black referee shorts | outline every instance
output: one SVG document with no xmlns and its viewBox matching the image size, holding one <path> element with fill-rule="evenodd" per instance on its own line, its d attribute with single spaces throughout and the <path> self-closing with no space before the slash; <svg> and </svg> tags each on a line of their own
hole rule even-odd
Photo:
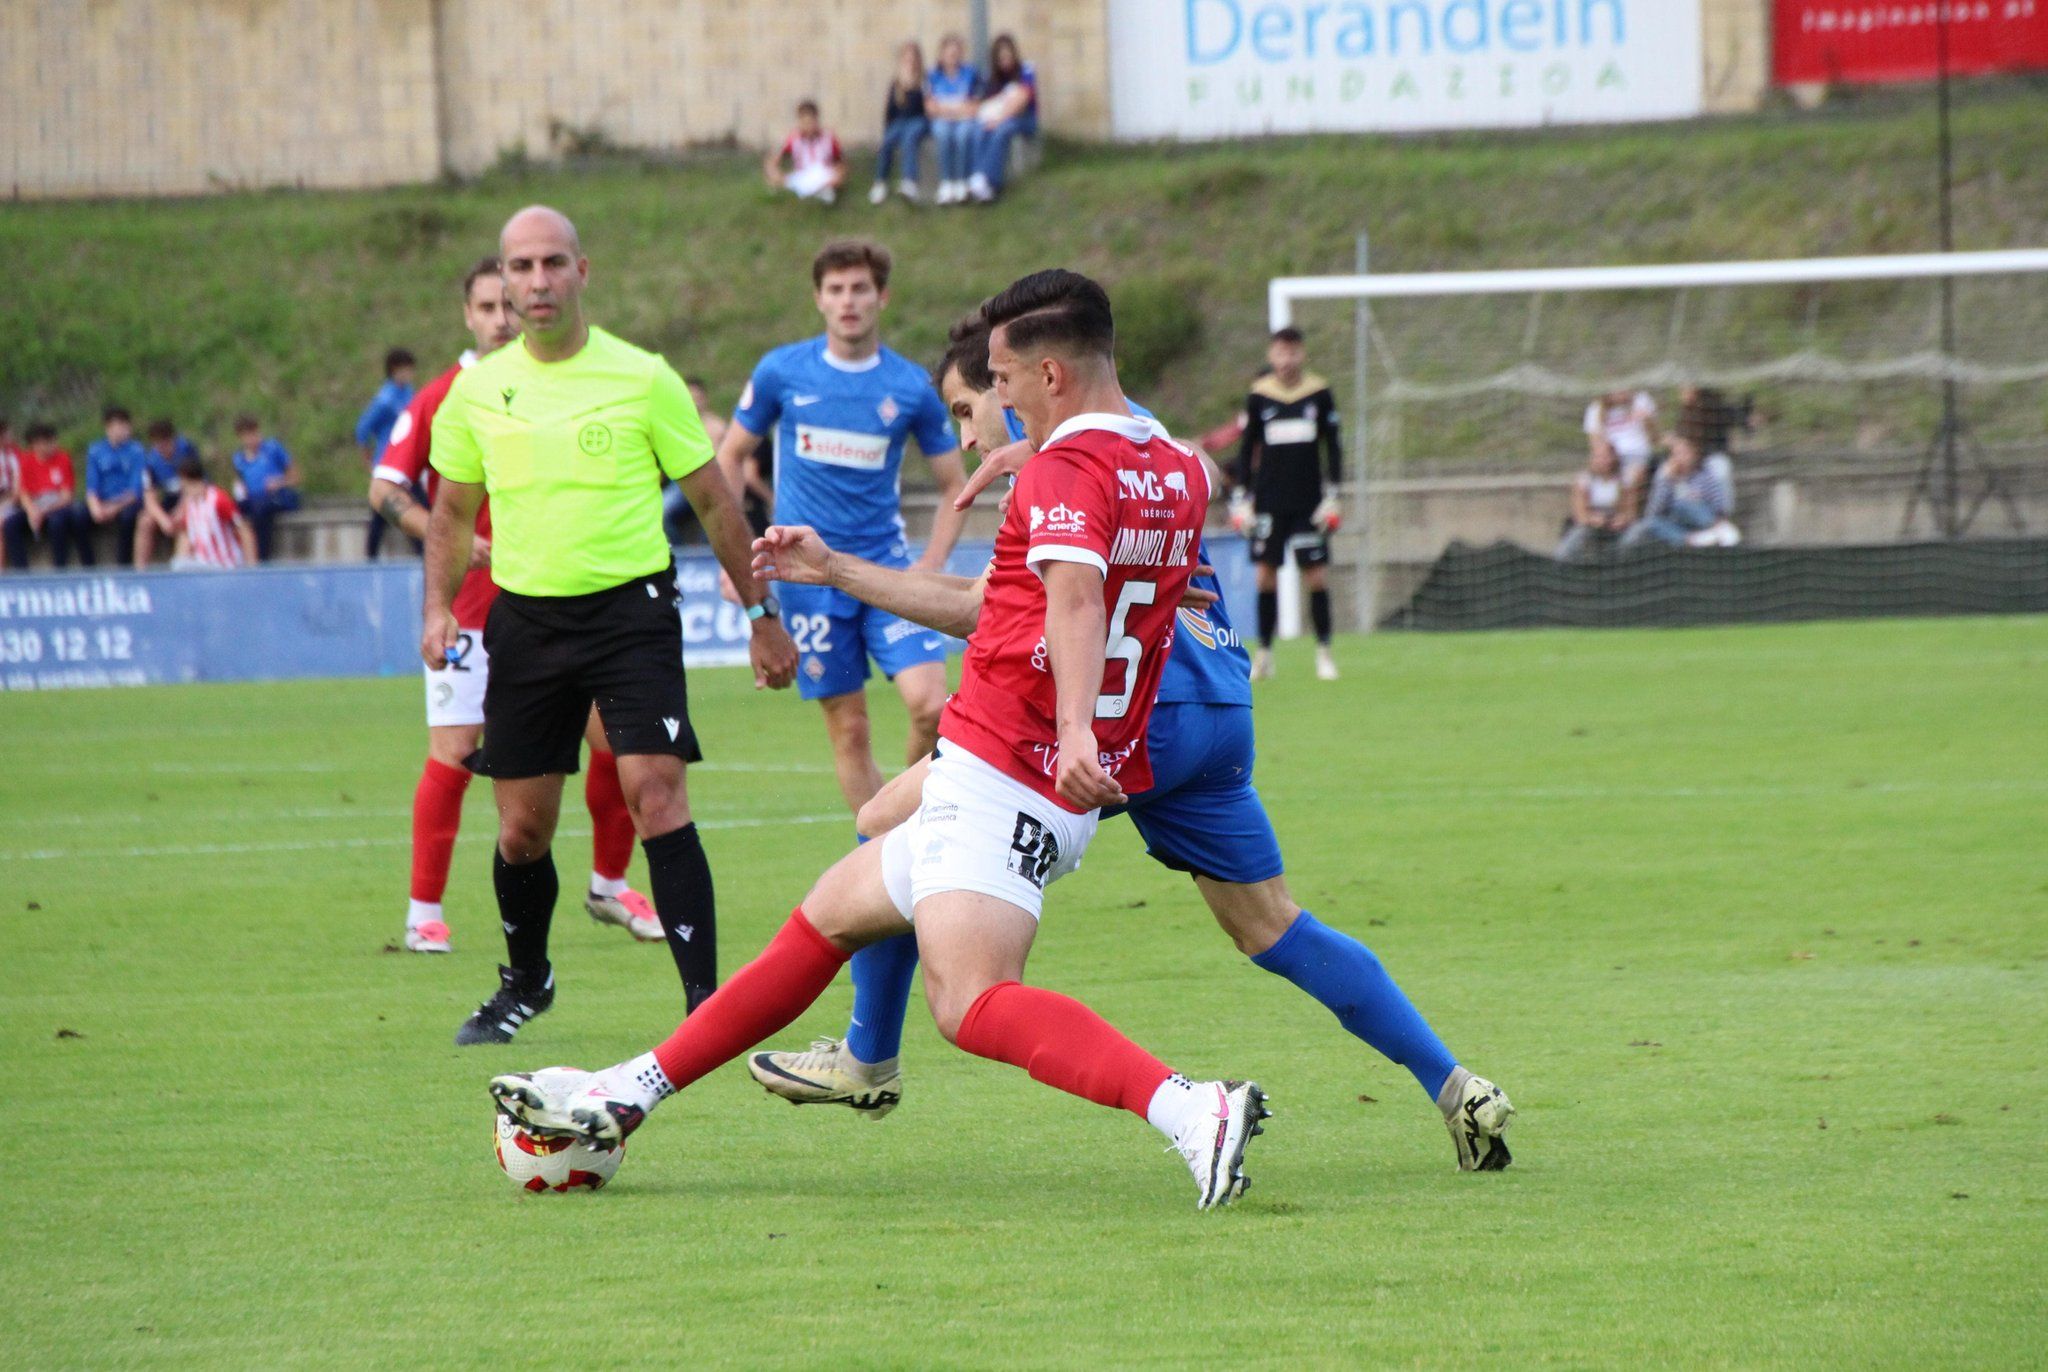
<svg viewBox="0 0 2048 1372">
<path fill-rule="evenodd" d="M 488 614 L 483 637 L 491 668 L 485 696 L 483 741 L 470 766 L 482 775 L 506 779 L 576 773 L 588 709 L 595 702 L 611 749 L 615 754 L 667 754 L 694 763 L 702 758 L 688 715 L 678 591 L 673 567 L 599 592 L 569 597 L 534 597 L 501 590 Z"/>
<path fill-rule="evenodd" d="M 1250 545 L 1251 560 L 1276 570 L 1284 564 L 1291 545 L 1298 566 L 1308 568 L 1327 564 L 1330 555 L 1327 535 L 1314 524 L 1310 512 L 1276 512 L 1258 511 L 1254 520 Z"/>
</svg>

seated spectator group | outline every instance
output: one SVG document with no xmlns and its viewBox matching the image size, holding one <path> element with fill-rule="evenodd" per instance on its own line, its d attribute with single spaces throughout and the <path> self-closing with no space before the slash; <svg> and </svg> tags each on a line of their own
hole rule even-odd
<svg viewBox="0 0 2048 1372">
<path fill-rule="evenodd" d="M 883 204 L 892 190 L 912 203 L 921 200 L 921 153 L 927 141 L 937 145 L 935 204 L 991 203 L 1001 195 L 1008 177 L 1013 143 L 1038 135 L 1038 80 L 1035 66 L 1023 60 L 1015 38 L 1005 33 L 992 41 L 985 68 L 968 64 L 965 42 L 956 34 L 941 39 L 936 63 L 927 67 L 922 46 L 914 41 L 903 43 L 887 90 L 874 179 L 868 197 L 871 204 Z M 823 126 L 816 102 L 807 99 L 798 105 L 796 127 L 764 161 L 763 174 L 771 187 L 828 204 L 834 202 L 847 177 L 844 149 L 835 133 Z"/>
<path fill-rule="evenodd" d="M 1735 492 L 1729 447 L 1733 430 L 1747 425 L 1748 405 L 1732 406 L 1717 390 L 1690 386 L 1684 392 L 1676 431 L 1667 439 L 1659 432 L 1656 401 L 1645 391 L 1616 390 L 1600 396 L 1587 407 L 1582 425 L 1588 441 L 1588 464 L 1574 479 L 1569 517 L 1554 556 L 1568 562 L 1653 542 L 1676 547 L 1732 546 L 1741 540 L 1734 520 Z"/>
<path fill-rule="evenodd" d="M 281 443 L 265 435 L 257 418 L 245 415 L 234 423 L 240 445 L 233 456 L 236 496 L 210 483 L 199 449 L 168 419 L 157 419 L 138 440 L 130 412 L 111 405 L 102 414 L 102 435 L 87 446 L 82 490 L 71 453 L 59 444 L 55 426 L 42 422 L 28 424 L 17 447 L 9 423 L 0 419 L 0 533 L 7 571 L 27 570 L 34 545 L 46 544 L 54 567 L 98 565 L 98 542 L 110 540 L 115 558 L 139 568 L 152 564 L 162 546 L 173 568 L 229 568 L 269 559 L 276 514 L 298 507 L 299 469 Z"/>
</svg>

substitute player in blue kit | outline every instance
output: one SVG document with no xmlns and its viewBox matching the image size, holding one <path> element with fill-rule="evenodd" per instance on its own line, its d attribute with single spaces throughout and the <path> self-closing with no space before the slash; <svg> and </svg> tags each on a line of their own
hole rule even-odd
<svg viewBox="0 0 2048 1372">
<path fill-rule="evenodd" d="M 812 263 L 815 303 L 825 321 L 825 334 L 771 350 L 758 362 L 718 453 L 733 488 L 744 489 L 748 465 L 758 463 L 761 442 L 772 435 L 774 518 L 778 523 L 810 525 L 837 546 L 888 568 L 912 567 L 901 512 L 900 475 L 906 440 L 914 439 L 933 469 L 941 497 L 930 540 L 915 565 L 918 570 L 943 569 L 965 519 L 951 499 L 965 484 L 964 468 L 946 409 L 923 368 L 880 344 L 879 320 L 887 301 L 893 259 L 881 244 L 851 238 L 826 243 Z M 782 617 L 800 653 L 797 683 L 802 697 L 821 703 L 841 790 L 856 813 L 882 787 L 882 775 L 873 758 L 864 690 L 872 661 L 894 685 L 909 712 L 909 761 L 931 751 L 947 692 L 945 637 L 825 586 L 788 586 L 782 598 Z"/>
<path fill-rule="evenodd" d="M 1125 807 L 1154 860 L 1191 875 L 1222 928 L 1255 964 L 1290 981 L 1331 1010 L 1349 1032 L 1410 1071 L 1443 1114 L 1463 1170 L 1501 1170 L 1511 1159 L 1502 1136 L 1515 1110 L 1498 1087 L 1464 1069 L 1367 947 L 1301 908 L 1287 891 L 1279 843 L 1252 781 L 1254 757 L 1249 658 L 1229 619 L 1213 576 L 1193 583 L 1217 599 L 1206 607 L 1182 606 L 1147 736 L 1155 783 Z M 872 944 L 854 966 L 854 1017 L 845 1040 L 821 1039 L 808 1051 L 751 1054 L 749 1070 L 766 1089 L 798 1104 L 840 1102 L 878 1118 L 901 1100 L 900 1034 L 917 955 L 914 936 Z M 982 585 L 978 579 L 905 573 L 852 558 L 807 530 L 776 528 L 756 543 L 755 576 L 792 582 L 812 579 L 956 633 L 969 630 L 979 615 Z M 984 431 L 1022 437 L 1013 417 L 1000 404 L 987 369 L 987 334 L 962 321 L 940 372 L 941 388 L 969 448 Z M 923 769 L 919 765 L 892 782 L 860 815 L 863 833 L 884 833 L 916 805 Z M 1001 470 L 1013 470 L 1026 451 L 1007 446 L 975 476 L 978 489 Z"/>
</svg>

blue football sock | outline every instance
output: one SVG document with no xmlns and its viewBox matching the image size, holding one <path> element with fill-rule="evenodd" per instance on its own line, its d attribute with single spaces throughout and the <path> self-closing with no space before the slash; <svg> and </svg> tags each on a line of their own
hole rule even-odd
<svg viewBox="0 0 2048 1372">
<path fill-rule="evenodd" d="M 1355 939 L 1320 923 L 1306 909 L 1271 948 L 1251 959 L 1259 967 L 1282 976 L 1329 1008 L 1348 1031 L 1412 1073 L 1433 1102 L 1458 1062 L 1369 949 Z"/>
<path fill-rule="evenodd" d="M 919 959 L 915 933 L 906 933 L 883 940 L 854 953 L 849 966 L 854 986 L 854 1007 L 844 1042 L 854 1057 L 871 1065 L 898 1057 L 913 976 Z"/>
</svg>

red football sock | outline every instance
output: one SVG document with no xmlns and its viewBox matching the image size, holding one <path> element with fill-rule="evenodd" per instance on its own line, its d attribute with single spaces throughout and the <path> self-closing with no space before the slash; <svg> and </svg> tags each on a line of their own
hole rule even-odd
<svg viewBox="0 0 2048 1372">
<path fill-rule="evenodd" d="M 672 1036 L 652 1051 L 669 1082 L 679 1090 L 790 1024 L 826 990 L 851 955 L 841 951 L 815 929 L 799 906 L 761 954 L 737 971 L 718 991 L 702 1002 Z"/>
<path fill-rule="evenodd" d="M 1042 988 L 1029 987 L 1013 981 L 989 987 L 970 1007 L 955 1037 L 956 1046 L 973 1054 L 1024 1068 L 1036 1080 L 1099 1104 L 1128 1110 L 1144 1119 L 1154 1094 L 1171 1073 L 1168 1068 L 1079 1001 Z"/>
<path fill-rule="evenodd" d="M 445 893 L 455 839 L 459 830 L 463 800 L 472 775 L 467 769 L 449 766 L 429 756 L 415 791 L 413 807 L 411 899 L 438 904 Z"/>
<path fill-rule="evenodd" d="M 593 870 L 597 876 L 611 881 L 625 878 L 636 838 L 630 811 L 624 798 L 614 753 L 592 748 L 585 783 L 585 799 L 593 824 Z"/>
</svg>

